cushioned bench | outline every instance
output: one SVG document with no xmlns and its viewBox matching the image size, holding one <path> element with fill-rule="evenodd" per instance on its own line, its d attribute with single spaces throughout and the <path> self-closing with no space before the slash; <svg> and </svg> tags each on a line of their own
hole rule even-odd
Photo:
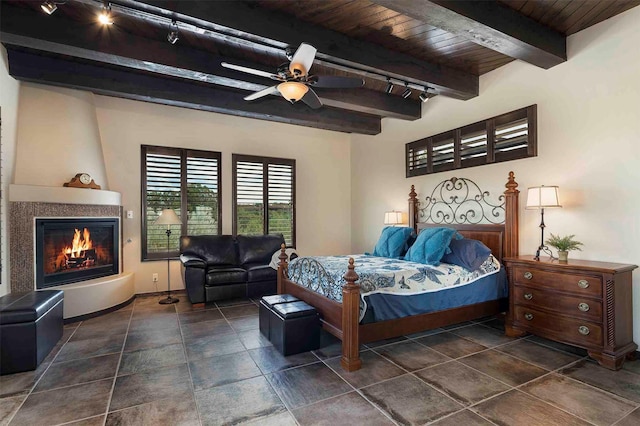
<svg viewBox="0 0 640 426">
<path fill-rule="evenodd" d="M 269 322 L 269 334 L 271 343 L 285 356 L 318 349 L 320 341 L 320 322 L 318 313 L 314 308 L 303 301 L 297 301 L 280 303 L 273 305 Z"/>
<path fill-rule="evenodd" d="M 19 294 L 10 294 L 0 297 L 0 375 L 9 374 L 36 369 L 63 335 L 63 291 L 57 290 L 46 290 Z"/>
<path fill-rule="evenodd" d="M 269 339 L 271 338 L 270 333 L 271 321 L 271 317 L 274 317 L 273 306 L 279 304 L 297 301 L 300 299 L 288 294 L 277 294 L 279 295 L 265 296 L 261 298 L 259 309 L 259 327 L 262 334 Z"/>
</svg>

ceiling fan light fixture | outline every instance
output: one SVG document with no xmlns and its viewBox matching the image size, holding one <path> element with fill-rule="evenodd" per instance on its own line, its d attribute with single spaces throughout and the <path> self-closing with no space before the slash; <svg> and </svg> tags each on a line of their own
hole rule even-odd
<svg viewBox="0 0 640 426">
<path fill-rule="evenodd" d="M 284 98 L 292 103 L 299 101 L 308 91 L 309 89 L 305 84 L 298 82 L 283 82 L 278 85 L 277 89 Z"/>
<path fill-rule="evenodd" d="M 53 14 L 57 9 L 57 5 L 52 1 L 44 1 L 41 5 L 41 9 L 46 13 L 49 15 Z"/>
</svg>

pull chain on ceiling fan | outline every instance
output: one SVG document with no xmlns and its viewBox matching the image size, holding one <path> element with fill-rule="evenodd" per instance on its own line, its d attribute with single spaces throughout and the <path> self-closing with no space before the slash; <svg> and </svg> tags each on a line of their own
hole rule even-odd
<svg viewBox="0 0 640 426">
<path fill-rule="evenodd" d="M 313 63 L 317 50 L 309 44 L 302 43 L 292 57 L 290 63 L 279 67 L 275 74 L 238 65 L 221 62 L 222 66 L 234 70 L 272 79 L 281 82 L 276 85 L 248 95 L 243 99 L 250 101 L 270 95 L 280 95 L 292 104 L 300 100 L 313 109 L 321 108 L 322 103 L 312 88 L 358 88 L 364 85 L 364 79 L 353 77 L 331 76 L 319 76 L 309 75 L 309 71 Z"/>
</svg>

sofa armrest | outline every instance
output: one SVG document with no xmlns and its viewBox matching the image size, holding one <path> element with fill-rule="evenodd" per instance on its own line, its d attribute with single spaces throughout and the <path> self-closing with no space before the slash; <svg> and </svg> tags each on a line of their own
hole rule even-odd
<svg viewBox="0 0 640 426">
<path fill-rule="evenodd" d="M 207 263 L 202 259 L 198 257 L 191 255 L 187 255 L 181 254 L 180 256 L 180 260 L 185 267 L 191 267 L 205 269 L 207 265 Z"/>
</svg>

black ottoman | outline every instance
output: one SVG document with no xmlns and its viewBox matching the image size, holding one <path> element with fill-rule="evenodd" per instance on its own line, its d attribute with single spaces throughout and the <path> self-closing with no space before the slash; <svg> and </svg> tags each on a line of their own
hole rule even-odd
<svg viewBox="0 0 640 426">
<path fill-rule="evenodd" d="M 57 290 L 47 290 L 18 294 L 9 294 L 0 298 L 0 375 L 22 372 L 36 369 L 63 335 L 63 291 Z"/>
<path fill-rule="evenodd" d="M 270 326 L 270 339 L 273 345 L 285 356 L 318 349 L 320 341 L 320 320 L 318 314 L 314 308 L 303 301 L 298 301 L 294 302 L 273 305 L 273 311 L 276 315 L 271 319 Z"/>
<path fill-rule="evenodd" d="M 260 332 L 270 340 L 270 326 L 271 318 L 276 316 L 273 312 L 273 306 L 279 304 L 297 301 L 300 299 L 288 294 L 281 294 L 277 295 L 267 296 L 262 297 L 259 308 L 259 322 Z"/>
</svg>

